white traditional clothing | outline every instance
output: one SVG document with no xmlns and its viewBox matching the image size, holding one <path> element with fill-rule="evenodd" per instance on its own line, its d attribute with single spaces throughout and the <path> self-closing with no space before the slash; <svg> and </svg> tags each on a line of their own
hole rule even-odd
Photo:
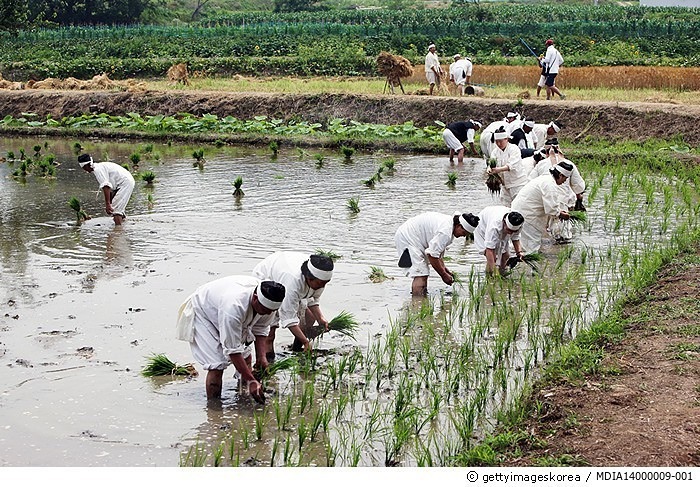
<svg viewBox="0 0 700 487">
<path fill-rule="evenodd" d="M 529 181 L 520 191 L 511 203 L 511 210 L 521 213 L 525 220 L 521 233 L 520 243 L 524 253 L 533 253 L 538 251 L 541 246 L 542 237 L 546 234 L 549 217 L 557 218 L 562 211 L 569 210 L 562 192 L 551 174 L 546 174 Z"/>
<path fill-rule="evenodd" d="M 277 314 L 262 315 L 255 313 L 252 304 L 253 295 L 260 281 L 250 276 L 229 276 L 204 284 L 195 290 L 180 307 L 176 333 L 177 338 L 189 341 L 194 358 L 205 370 L 224 369 L 230 364 L 230 354 L 241 354 L 246 358 L 251 355 L 251 344 L 257 336 L 268 336 L 271 321 Z"/>
<path fill-rule="evenodd" d="M 511 234 L 506 232 L 503 220 L 504 216 L 514 210 L 506 206 L 497 205 L 484 208 L 478 215 L 479 219 L 479 223 L 474 232 L 474 244 L 478 252 L 482 254 L 488 249 L 494 250 L 496 263 L 500 262 L 501 256 L 509 251 L 509 245 L 511 240 L 519 240 L 522 227 Z"/>
<path fill-rule="evenodd" d="M 547 133 L 549 124 L 540 124 L 536 123 L 532 131 L 533 136 L 534 146 L 536 150 L 543 148 L 548 137 Z"/>
<path fill-rule="evenodd" d="M 581 193 L 585 190 L 586 184 L 575 164 L 569 160 L 555 154 L 540 161 L 529 173 L 527 177 L 531 180 L 545 174 L 549 174 L 550 169 L 554 168 L 559 162 L 565 161 L 573 166 L 571 175 L 560 187 L 568 207 L 574 206 L 576 199 L 576 195 Z"/>
<path fill-rule="evenodd" d="M 465 85 L 467 78 L 472 75 L 473 66 L 470 60 L 465 58 L 461 58 L 456 61 L 450 65 L 449 70 L 450 79 L 453 81 L 456 86 Z"/>
<path fill-rule="evenodd" d="M 502 126 L 508 125 L 504 122 L 499 120 L 491 123 L 482 130 L 480 137 L 480 147 L 484 158 L 488 159 L 495 146 L 495 143 L 491 141 L 491 137 L 496 130 Z"/>
<path fill-rule="evenodd" d="M 546 50 L 545 56 L 542 62 L 548 74 L 558 74 L 560 67 L 564 61 L 562 55 L 553 45 L 549 45 Z"/>
<path fill-rule="evenodd" d="M 285 297 L 278 311 L 278 316 L 270 325 L 274 327 L 279 326 L 285 328 L 300 324 L 300 315 L 303 316 L 304 310 L 308 307 L 319 305 L 319 301 L 324 289 L 323 287 L 315 290 L 308 285 L 301 269 L 303 263 L 309 259 L 309 254 L 299 252 L 281 251 L 272 254 L 257 264 L 253 270 L 253 276 L 261 280 L 271 280 L 282 284 L 285 288 Z"/>
<path fill-rule="evenodd" d="M 440 73 L 441 69 L 439 59 L 436 53 L 432 52 L 428 52 L 425 58 L 425 71 L 427 80 L 429 84 L 434 84 L 438 82 L 435 73 Z M 432 68 L 435 68 L 434 72 Z"/>
<path fill-rule="evenodd" d="M 407 248 L 411 259 L 411 267 L 406 271 L 408 277 L 429 276 L 430 270 L 428 255 L 437 258 L 441 258 L 447 248 L 454 239 L 453 231 L 454 225 L 452 216 L 436 212 L 425 212 L 409 219 L 398 228 L 395 233 L 395 243 L 399 259 Z"/>
<path fill-rule="evenodd" d="M 522 188 L 528 181 L 527 174 L 522 164 L 520 149 L 512 143 L 507 143 L 505 150 L 501 150 L 494 142 L 494 147 L 490 155 L 490 159 L 496 159 L 497 163 L 496 167 L 503 167 L 508 166 L 509 170 L 497 173 L 501 177 L 503 184 L 500 193 L 501 201 L 504 206 L 509 206 L 511 202 Z"/>
<path fill-rule="evenodd" d="M 98 182 L 100 191 L 105 187 L 109 187 L 114 194 L 111 202 L 113 211 L 113 214 L 125 216 L 125 209 L 133 191 L 135 184 L 134 179 L 130 172 L 123 167 L 113 162 L 92 163 L 93 173 Z"/>
</svg>

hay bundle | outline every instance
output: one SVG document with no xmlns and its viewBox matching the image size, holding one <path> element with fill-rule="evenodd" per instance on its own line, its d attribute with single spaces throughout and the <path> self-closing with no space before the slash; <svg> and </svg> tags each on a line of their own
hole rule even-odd
<svg viewBox="0 0 700 487">
<path fill-rule="evenodd" d="M 530 99 L 531 97 L 531 95 L 529 91 L 527 89 L 526 91 L 520 92 L 516 97 L 516 98 L 521 99 Z"/>
<path fill-rule="evenodd" d="M 105 74 L 107 73 L 103 73 L 100 75 L 96 75 L 90 80 L 86 82 L 87 88 L 88 89 L 96 90 L 101 89 L 111 89 L 115 87 L 115 83 Z"/>
<path fill-rule="evenodd" d="M 63 88 L 69 90 L 82 90 L 86 89 L 86 82 L 82 80 L 73 77 L 69 77 L 64 80 L 63 84 Z"/>
<path fill-rule="evenodd" d="M 33 80 L 29 80 L 26 85 L 28 89 L 62 89 L 62 80 L 55 78 L 47 78 L 44 80 L 37 81 Z"/>
<path fill-rule="evenodd" d="M 404 94 L 405 94 L 401 81 L 401 78 L 407 78 L 413 76 L 414 70 L 409 60 L 401 56 L 400 56 L 383 51 L 377 56 L 377 70 L 387 78 L 387 83 L 390 88 L 392 93 L 394 92 L 394 86 L 398 84 Z"/>
<path fill-rule="evenodd" d="M 147 91 L 147 86 L 144 82 L 133 79 L 127 79 L 121 86 L 126 86 L 126 90 L 130 92 L 143 92 Z"/>
<path fill-rule="evenodd" d="M 22 83 L 5 80 L 0 77 L 0 89 L 11 90 L 21 90 L 24 88 L 23 87 Z"/>
<path fill-rule="evenodd" d="M 168 69 L 167 74 L 168 80 L 176 82 L 176 83 L 181 82 L 185 85 L 189 85 L 187 65 L 184 63 L 180 63 L 172 66 Z"/>
</svg>

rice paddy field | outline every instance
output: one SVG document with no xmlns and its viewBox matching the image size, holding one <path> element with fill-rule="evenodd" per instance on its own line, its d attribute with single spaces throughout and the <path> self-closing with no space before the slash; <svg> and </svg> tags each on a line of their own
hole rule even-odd
<svg viewBox="0 0 700 487">
<path fill-rule="evenodd" d="M 458 238 L 446 253 L 447 266 L 458 274 L 459 282 L 450 288 L 431 275 L 428 299 L 415 300 L 409 295 L 410 281 L 397 268 L 392 234 L 403 221 L 422 211 L 475 211 L 497 202 L 485 187 L 484 160 L 468 158 L 463 165 L 451 165 L 445 156 L 268 147 L 206 147 L 79 140 L 84 150 L 98 157 L 128 164 L 136 174 L 152 172 L 153 183 L 137 182 L 125 226 L 116 229 L 102 211 L 94 179 L 75 165 L 75 140 L 2 138 L 0 149 L 6 160 L 0 166 L 0 253 L 0 358 L 7 367 L 1 381 L 0 457 L 3 466 L 452 466 L 478 464 L 479 442 L 519 406 L 519 399 L 545 363 L 558 356 L 563 346 L 592 327 L 627 293 L 648 281 L 662 262 L 697 238 L 700 209 L 698 168 L 675 157 L 680 148 L 661 142 L 567 152 L 586 180 L 587 221 L 577 224 L 571 245 L 545 245 L 536 269 L 520 263 L 506 279 L 485 279 L 485 260 L 469 243 Z M 203 378 L 143 377 L 141 371 L 153 353 L 164 353 L 180 365 L 192 361 L 187 345 L 172 337 L 178 304 L 199 284 L 230 274 L 249 274 L 258 261 L 277 249 L 335 253 L 337 269 L 321 301 L 327 318 L 348 310 L 361 323 L 353 338 L 330 332 L 317 341 L 315 355 L 299 357 L 268 380 L 267 404 L 260 406 L 238 389 L 231 367 L 225 376 L 222 408 L 206 408 Z M 38 170 L 17 174 L 20 153 L 50 155 L 60 164 L 52 175 Z M 279 333 L 278 361 L 289 357 L 290 334 Z M 72 196 L 92 218 L 79 224 Z M 232 196 L 237 187 L 246 194 Z"/>
</svg>

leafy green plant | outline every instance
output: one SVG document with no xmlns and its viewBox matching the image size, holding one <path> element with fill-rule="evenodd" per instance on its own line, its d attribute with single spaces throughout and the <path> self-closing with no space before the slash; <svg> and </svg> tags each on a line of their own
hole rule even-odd
<svg viewBox="0 0 700 487">
<path fill-rule="evenodd" d="M 354 214 L 358 214 L 360 212 L 359 201 L 359 197 L 353 197 L 349 199 L 348 199 L 346 207 L 350 210 L 350 212 Z"/>
<path fill-rule="evenodd" d="M 341 258 L 342 256 L 330 250 L 317 249 L 316 248 L 315 253 L 319 255 L 323 255 L 329 258 L 334 262 Z"/>
<path fill-rule="evenodd" d="M 453 172 L 449 172 L 447 176 L 448 178 L 446 182 L 445 183 L 449 188 L 453 189 L 455 188 L 458 177 L 457 173 Z"/>
<path fill-rule="evenodd" d="M 376 283 L 382 282 L 388 279 L 382 268 L 375 266 L 371 266 L 369 274 L 369 281 Z"/>
<path fill-rule="evenodd" d="M 129 158 L 131 162 L 134 166 L 138 166 L 141 160 L 141 155 L 138 153 L 132 153 Z"/>
<path fill-rule="evenodd" d="M 359 328 L 359 324 L 353 314 L 345 311 L 342 311 L 332 319 L 328 324 L 329 330 L 335 331 L 352 338 Z"/>
<path fill-rule="evenodd" d="M 234 188 L 233 195 L 234 196 L 239 198 L 245 195 L 244 191 L 241 188 L 241 187 L 243 183 L 243 177 L 239 176 L 230 184 L 232 184 Z"/>
<path fill-rule="evenodd" d="M 76 197 L 71 197 L 68 203 L 71 209 L 72 209 L 76 212 L 76 216 L 78 223 L 90 219 L 90 216 L 84 211 L 80 202 Z"/>
<path fill-rule="evenodd" d="M 154 172 L 150 170 L 142 171 L 139 175 L 141 180 L 143 180 L 148 186 L 152 186 L 155 180 L 156 176 Z"/>
<path fill-rule="evenodd" d="M 204 149 L 198 149 L 193 151 L 192 156 L 195 160 L 193 163 L 193 167 L 198 167 L 202 170 L 206 161 L 204 155 Z"/>
<path fill-rule="evenodd" d="M 346 160 L 350 160 L 354 154 L 356 150 L 352 147 L 346 146 L 341 146 L 341 148 L 340 149 Z"/>
</svg>

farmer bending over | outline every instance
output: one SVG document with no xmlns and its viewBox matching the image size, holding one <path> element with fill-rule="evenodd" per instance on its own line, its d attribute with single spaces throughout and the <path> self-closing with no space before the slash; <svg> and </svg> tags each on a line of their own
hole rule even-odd
<svg viewBox="0 0 700 487">
<path fill-rule="evenodd" d="M 93 173 L 97 180 L 99 185 L 99 189 L 103 192 L 105 203 L 105 212 L 113 217 L 115 225 L 121 225 L 126 216 L 125 209 L 133 191 L 135 183 L 134 179 L 130 172 L 123 167 L 115 163 L 111 162 L 94 163 L 92 157 L 88 154 L 83 154 L 78 157 L 78 163 L 86 172 Z"/>
<path fill-rule="evenodd" d="M 524 222 L 524 218 L 520 213 L 516 212 L 505 206 L 490 206 L 483 209 L 479 214 L 479 224 L 474 233 L 474 244 L 477 250 L 486 257 L 486 275 L 495 275 L 499 270 L 502 275 L 507 270 L 510 253 L 509 247 L 511 240 L 517 257 L 521 259 L 524 255 L 520 245 L 520 230 Z"/>
<path fill-rule="evenodd" d="M 268 366 L 266 358 L 266 339 L 273 319 L 285 296 L 285 286 L 272 281 L 260 281 L 250 276 L 229 276 L 202 285 L 181 305 L 178 315 L 176 338 L 190 342 L 193 357 L 207 371 L 206 382 L 206 394 L 209 401 L 219 401 L 222 393 L 223 371 L 232 363 L 240 375 L 242 385 L 246 385 L 251 396 L 259 403 L 264 403 L 265 399 L 262 386 L 254 376 L 251 367 L 251 343 L 255 343 L 256 367 L 263 370 Z"/>
</svg>

